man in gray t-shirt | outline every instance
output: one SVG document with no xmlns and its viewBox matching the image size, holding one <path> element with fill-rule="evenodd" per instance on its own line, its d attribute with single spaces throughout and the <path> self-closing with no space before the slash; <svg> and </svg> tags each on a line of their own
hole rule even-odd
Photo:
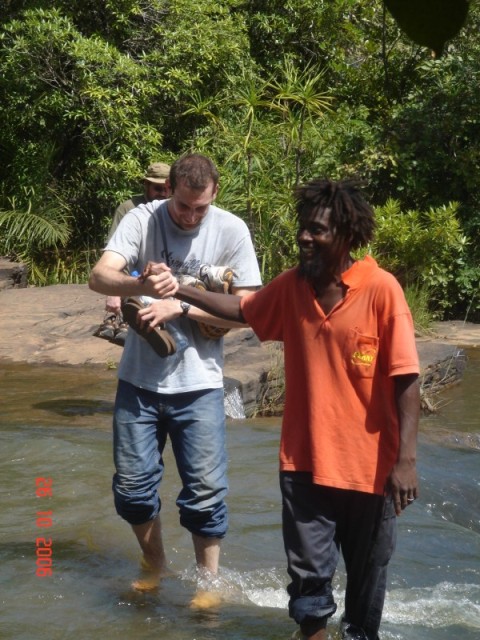
<svg viewBox="0 0 480 640">
<path fill-rule="evenodd" d="M 171 298 L 152 301 L 137 312 L 138 332 L 129 330 L 118 374 L 119 379 L 114 416 L 114 453 L 116 469 L 113 486 L 117 512 L 131 524 L 143 552 L 143 574 L 132 586 L 144 591 L 156 587 L 166 568 L 159 513 L 161 505 L 157 492 L 164 470 L 162 451 L 169 436 L 183 486 L 177 500 L 181 524 L 191 532 L 197 565 L 208 574 L 217 574 L 221 541 L 227 530 L 227 510 L 224 500 L 227 490 L 225 438 L 225 418 L 223 404 L 223 341 L 205 338 L 197 323 L 206 321 L 216 327 L 233 327 L 241 325 L 215 318 L 192 306 Z M 211 160 L 199 154 L 190 154 L 175 161 L 170 172 L 171 198 L 165 202 L 155 201 L 136 207 L 123 218 L 90 276 L 90 287 L 98 292 L 111 295 L 157 298 L 163 275 L 151 275 L 145 279 L 129 276 L 124 271 L 141 273 L 149 262 L 166 263 L 176 275 L 197 276 L 202 265 L 230 266 L 234 272 L 232 293 L 242 296 L 262 285 L 249 230 L 244 222 L 229 212 L 212 205 L 218 190 L 218 173 Z M 161 358 L 142 335 L 166 322 L 177 338 L 177 352 Z M 207 606 L 216 600 L 196 593 L 192 606 Z"/>
<path fill-rule="evenodd" d="M 143 194 L 134 195 L 129 199 L 121 203 L 115 211 L 111 226 L 107 238 L 107 243 L 116 230 L 120 222 L 127 213 L 141 204 L 170 197 L 169 177 L 170 165 L 163 162 L 156 162 L 149 165 L 143 179 Z M 123 319 L 121 311 L 121 296 L 107 296 L 105 303 L 106 312 L 103 322 L 96 330 L 94 335 L 114 342 L 123 346 L 126 338 L 128 325 Z"/>
</svg>

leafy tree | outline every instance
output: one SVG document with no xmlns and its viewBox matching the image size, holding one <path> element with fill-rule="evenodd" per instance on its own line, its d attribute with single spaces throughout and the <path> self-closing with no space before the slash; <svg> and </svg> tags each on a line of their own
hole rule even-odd
<svg viewBox="0 0 480 640">
<path fill-rule="evenodd" d="M 465 21 L 468 12 L 469 4 L 468 0 L 384 0 L 385 4 L 403 30 L 417 43 L 430 48 L 436 58 L 442 54 L 446 41 L 458 34 Z"/>
<path fill-rule="evenodd" d="M 164 141 L 167 147 L 177 152 L 185 149 L 185 142 L 197 126 L 198 118 L 191 112 L 192 117 L 179 119 L 179 115 L 187 113 L 192 103 L 192 97 L 196 94 L 210 98 L 219 94 L 226 88 L 239 83 L 243 73 L 254 68 L 249 54 L 250 48 L 242 15 L 234 10 L 239 0 L 224 0 L 220 2 L 211 0 L 175 0 L 168 3 L 168 10 L 164 11 L 163 18 L 152 29 L 153 41 L 141 60 L 143 65 L 155 71 L 155 82 L 158 89 L 157 109 L 164 120 Z"/>
<path fill-rule="evenodd" d="M 59 260 L 63 248 L 67 245 L 71 231 L 71 223 L 68 207 L 53 194 L 47 204 L 36 199 L 36 194 L 34 188 L 27 188 L 20 200 L 28 203 L 26 207 L 18 206 L 18 200 L 15 196 L 8 201 L 9 209 L 0 212 L 0 252 L 4 255 L 14 255 L 16 259 L 27 265 L 30 276 L 30 281 L 41 284 L 46 284 L 48 277 L 45 271 L 45 265 Z"/>
<path fill-rule="evenodd" d="M 301 160 L 305 150 L 307 124 L 315 124 L 326 112 L 331 110 L 332 98 L 328 91 L 322 89 L 324 72 L 317 70 L 312 64 L 303 69 L 296 67 L 291 59 L 286 58 L 284 62 L 282 79 L 271 81 L 269 85 L 273 91 L 273 104 L 279 111 L 282 117 L 283 131 L 286 131 L 285 142 L 286 156 L 292 146 L 295 160 L 295 187 L 299 185 L 301 173 Z"/>
<path fill-rule="evenodd" d="M 480 121 L 475 111 L 480 99 L 480 66 L 471 58 L 453 54 L 437 60 L 426 63 L 421 68 L 424 78 L 421 86 L 410 93 L 410 99 L 397 109 L 392 119 L 391 146 L 397 160 L 392 172 L 397 191 L 407 206 L 438 206 L 453 198 L 461 204 L 460 214 L 466 229 L 473 237 L 479 238 L 480 222 L 478 203 L 480 196 Z"/>
<path fill-rule="evenodd" d="M 396 275 L 403 286 L 428 291 L 430 309 L 442 317 L 447 314 L 458 310 L 459 302 L 463 303 L 464 308 L 470 307 L 473 311 L 480 308 L 480 301 L 477 297 L 480 278 L 480 267 L 475 269 L 467 265 L 466 259 L 469 248 L 469 240 L 463 231 L 458 216 L 458 203 L 450 203 L 446 206 L 432 207 L 425 211 L 414 210 L 402 211 L 400 203 L 395 200 L 388 200 L 384 206 L 376 208 L 377 229 L 371 250 L 382 266 Z"/>
<path fill-rule="evenodd" d="M 105 227 L 100 224 L 101 212 L 112 208 L 111 196 L 122 192 L 133 177 L 140 176 L 146 162 L 161 149 L 161 136 L 156 128 L 142 121 L 156 92 L 145 69 L 97 38 L 86 39 L 56 10 L 25 11 L 22 20 L 14 20 L 6 26 L 1 36 L 0 116 L 3 123 L 0 139 L 4 160 L 3 177 L 4 193 L 14 193 L 20 200 L 25 189 L 34 184 L 38 197 L 49 203 L 51 193 L 70 205 L 72 213 L 72 237 L 82 238 L 85 244 L 96 244 Z M 112 181 L 118 184 L 112 190 Z"/>
<path fill-rule="evenodd" d="M 399 218 L 409 220 L 408 212 L 441 211 L 458 201 L 457 220 L 466 239 L 464 249 L 445 268 L 446 285 L 437 283 L 435 296 L 449 298 L 445 308 L 459 314 L 477 296 L 480 216 L 476 205 L 479 197 L 478 96 L 480 6 L 471 1 L 468 20 L 459 35 L 449 40 L 441 58 L 432 61 L 429 49 L 410 41 L 380 0 L 287 0 L 281 3 L 268 0 L 110 0 L 100 3 L 89 0 L 40 0 L 0 0 L 0 107 L 1 127 L 0 204 L 4 251 L 33 255 L 47 282 L 83 277 L 103 240 L 113 207 L 138 187 L 138 180 L 150 160 L 170 160 L 189 149 L 207 153 L 218 163 L 222 177 L 218 202 L 243 216 L 253 231 L 265 281 L 295 261 L 296 250 L 292 195 L 295 184 L 319 175 L 337 178 L 355 175 L 367 182 L 371 201 L 380 207 L 392 199 L 399 202 Z M 60 209 L 66 234 L 36 248 L 20 219 L 23 214 L 38 214 L 34 224 L 45 224 L 45 238 Z M 412 287 L 432 276 L 421 260 Z M 409 260 L 408 246 L 402 246 L 405 262 Z"/>
</svg>

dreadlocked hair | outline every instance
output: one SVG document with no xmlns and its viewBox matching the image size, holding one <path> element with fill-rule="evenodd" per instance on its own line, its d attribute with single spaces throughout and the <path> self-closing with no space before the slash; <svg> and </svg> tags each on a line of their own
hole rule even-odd
<svg viewBox="0 0 480 640">
<path fill-rule="evenodd" d="M 374 214 L 373 210 L 364 198 L 360 190 L 360 185 L 358 181 L 350 179 L 336 181 L 325 179 L 314 179 L 296 189 L 295 193 L 297 220 L 299 222 L 311 217 L 317 210 L 330 209 L 330 222 L 338 235 L 350 239 L 350 248 L 356 249 L 367 245 L 373 237 L 375 226 Z"/>
</svg>

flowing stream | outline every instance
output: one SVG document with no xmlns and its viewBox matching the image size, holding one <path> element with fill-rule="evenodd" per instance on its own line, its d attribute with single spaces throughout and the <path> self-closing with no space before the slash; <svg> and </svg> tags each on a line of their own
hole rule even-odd
<svg viewBox="0 0 480 640">
<path fill-rule="evenodd" d="M 280 529 L 280 497 L 277 480 L 278 419 L 228 420 L 228 443 L 230 463 L 230 530 L 222 548 L 222 569 L 217 583 L 226 600 L 219 609 L 200 613 L 187 607 L 195 588 L 194 558 L 189 536 L 179 525 L 174 501 L 180 486 L 171 452 L 167 451 L 167 469 L 162 491 L 165 544 L 173 574 L 155 594 L 135 594 L 128 585 L 138 572 L 139 554 L 129 527 L 115 515 L 110 490 L 112 470 L 110 424 L 116 372 L 95 369 L 3 365 L 0 370 L 3 403 L 0 421 L 1 458 L 0 591 L 0 639 L 151 640 L 288 640 L 296 627 L 288 617 L 285 587 L 288 582 Z M 480 350 L 470 350 L 463 382 L 442 394 L 438 414 L 422 418 L 419 458 L 422 497 L 400 517 L 398 547 L 390 568 L 390 581 L 381 633 L 383 640 L 479 640 L 480 631 Z M 334 582 L 340 609 L 329 628 L 330 637 L 336 640 L 345 573 L 340 565 Z M 52 561 L 52 575 L 35 575 L 38 567 L 46 569 Z"/>
</svg>

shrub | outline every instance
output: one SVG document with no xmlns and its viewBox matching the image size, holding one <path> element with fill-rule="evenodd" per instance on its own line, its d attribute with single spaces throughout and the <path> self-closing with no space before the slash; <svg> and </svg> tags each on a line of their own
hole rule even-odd
<svg viewBox="0 0 480 640">
<path fill-rule="evenodd" d="M 459 308 L 459 302 L 465 306 L 471 304 L 473 312 L 480 307 L 478 299 L 475 307 L 472 303 L 476 292 L 478 292 L 479 270 L 468 264 L 467 255 L 469 240 L 463 232 L 458 216 L 458 204 L 454 203 L 430 209 L 425 212 L 413 210 L 402 212 L 399 202 L 395 200 L 388 200 L 384 206 L 376 208 L 377 232 L 371 250 L 381 266 L 394 274 L 405 289 L 409 286 L 418 291 L 427 290 L 430 296 L 429 309 L 442 318 Z"/>
</svg>

